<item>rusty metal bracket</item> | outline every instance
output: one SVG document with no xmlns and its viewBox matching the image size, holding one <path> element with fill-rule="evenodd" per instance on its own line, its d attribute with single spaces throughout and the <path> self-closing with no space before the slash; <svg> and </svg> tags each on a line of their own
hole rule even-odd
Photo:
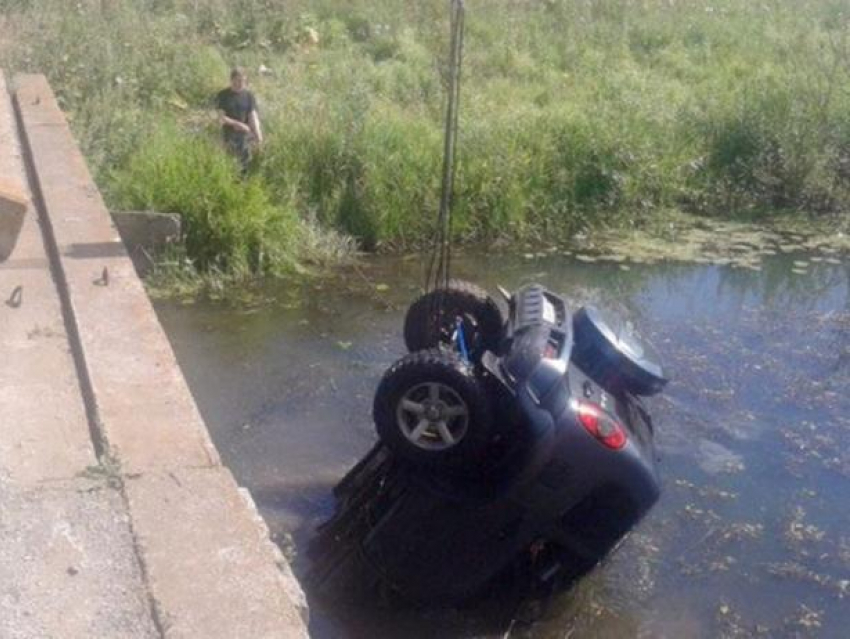
<svg viewBox="0 0 850 639">
<path fill-rule="evenodd" d="M 18 308 L 21 306 L 22 302 L 23 289 L 22 285 L 17 285 L 13 290 L 10 296 L 6 301 L 6 305 L 12 308 Z"/>
<path fill-rule="evenodd" d="M 93 284 L 99 286 L 109 286 L 109 276 L 108 267 L 104 267 L 102 272 L 101 277 L 93 281 Z"/>
</svg>

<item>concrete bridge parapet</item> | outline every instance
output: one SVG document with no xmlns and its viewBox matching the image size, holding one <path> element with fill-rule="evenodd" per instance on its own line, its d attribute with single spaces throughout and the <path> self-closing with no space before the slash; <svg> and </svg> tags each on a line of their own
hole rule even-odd
<svg viewBox="0 0 850 639">
<path fill-rule="evenodd" d="M 197 637 L 212 638 L 307 637 L 305 597 L 250 499 L 221 463 L 168 342 L 46 80 L 41 76 L 17 75 L 10 93 L 0 72 L 0 179 L 13 184 L 31 200 L 14 254 L 0 266 L 0 298 L 18 288 L 22 293 L 19 302 L 0 306 L 0 482 L 0 637 Z"/>
</svg>

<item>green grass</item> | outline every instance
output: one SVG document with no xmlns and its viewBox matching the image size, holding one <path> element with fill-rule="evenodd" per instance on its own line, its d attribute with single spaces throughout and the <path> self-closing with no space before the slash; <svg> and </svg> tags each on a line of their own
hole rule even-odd
<svg viewBox="0 0 850 639">
<path fill-rule="evenodd" d="M 0 67 L 48 74 L 99 182 L 113 206 L 154 208 L 179 212 L 187 222 L 186 257 L 199 269 L 241 275 L 286 273 L 307 261 L 330 261 L 345 252 L 341 234 L 354 236 L 366 249 L 403 249 L 421 245 L 430 235 L 438 202 L 447 32 L 445 0 L 85 0 L 70 5 L 63 0 L 0 0 Z M 780 213 L 839 220 L 850 202 L 850 13 L 841 0 L 744 2 L 740 0 L 466 0 L 468 8 L 455 226 L 460 241 L 523 240 L 574 235 L 575 231 L 602 226 L 655 226 L 671 209 L 724 218 L 769 219 Z M 250 68 L 268 138 L 254 175 L 242 183 L 217 145 L 208 102 L 234 63 Z"/>
<path fill-rule="evenodd" d="M 112 173 L 108 193 L 116 206 L 125 210 L 142 210 L 175 211 L 181 213 L 186 252 L 201 273 L 212 270 L 237 274 L 265 273 L 281 274 L 290 269 L 300 233 L 298 216 L 289 205 L 271 202 L 262 178 L 256 176 L 242 180 L 236 162 L 205 137 L 189 135 L 173 129 L 161 128 L 144 142 L 129 158 L 126 167 Z"/>
</svg>

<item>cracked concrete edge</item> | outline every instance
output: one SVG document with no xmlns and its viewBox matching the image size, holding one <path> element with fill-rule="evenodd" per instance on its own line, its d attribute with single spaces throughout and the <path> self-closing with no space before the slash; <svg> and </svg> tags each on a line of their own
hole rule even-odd
<svg viewBox="0 0 850 639">
<path fill-rule="evenodd" d="M 291 574 L 280 552 L 269 538 L 266 524 L 225 467 L 150 473 L 127 479 L 124 484 L 136 543 L 139 548 L 163 637 L 170 639 L 247 637 L 293 639 L 307 637 L 307 609 L 303 593 Z"/>
<path fill-rule="evenodd" d="M 276 558 L 276 563 L 281 573 L 282 586 L 288 598 L 294 605 L 305 625 L 309 624 L 309 607 L 305 593 L 300 583 L 295 576 L 288 561 L 284 556 L 280 548 L 273 542 L 268 534 L 268 529 L 249 491 L 243 487 L 238 487 L 237 489 L 260 534 L 260 540 L 262 544 L 268 547 L 268 551 Z"/>
</svg>

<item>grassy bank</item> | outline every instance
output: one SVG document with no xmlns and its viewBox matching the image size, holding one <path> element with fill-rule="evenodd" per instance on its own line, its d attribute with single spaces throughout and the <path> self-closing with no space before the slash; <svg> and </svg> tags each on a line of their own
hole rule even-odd
<svg viewBox="0 0 850 639">
<path fill-rule="evenodd" d="M 232 273 L 283 273 L 309 261 L 335 259 L 341 244 L 323 234 L 331 230 L 355 236 L 364 248 L 410 248 L 427 238 L 436 209 L 439 181 L 447 3 L 443 0 L 226 0 L 29 0 L 0 0 L 0 64 L 8 69 L 47 73 L 107 197 L 113 206 L 178 211 L 187 220 L 187 259 L 200 268 Z M 724 218 L 766 219 L 782 211 L 844 224 L 850 195 L 850 16 L 844 2 L 832 0 L 745 2 L 741 0 L 468 0 L 456 223 L 457 237 L 469 241 L 568 236 L 585 227 L 657 224 L 673 209 Z M 208 110 L 210 96 L 224 84 L 230 64 L 249 67 L 267 130 L 267 142 L 253 176 L 244 183 L 214 145 L 216 130 Z"/>
</svg>

